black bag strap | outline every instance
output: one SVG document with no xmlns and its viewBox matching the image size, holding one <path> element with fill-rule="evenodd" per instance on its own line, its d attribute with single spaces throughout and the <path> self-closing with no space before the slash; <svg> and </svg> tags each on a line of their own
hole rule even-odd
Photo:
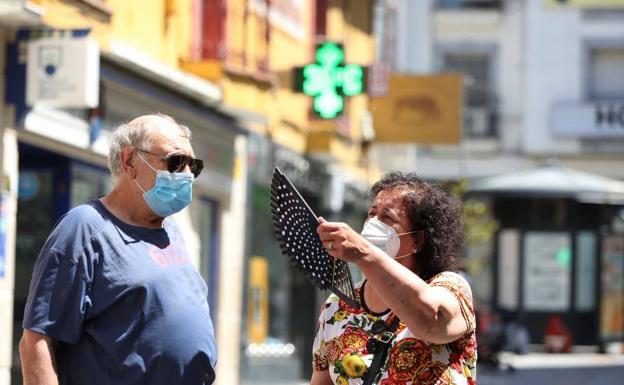
<svg viewBox="0 0 624 385">
<path fill-rule="evenodd" d="M 377 340 L 376 346 L 373 359 L 364 379 L 363 385 L 373 385 L 382 365 L 386 362 L 387 355 L 393 341 L 396 337 L 395 332 L 399 325 L 400 320 L 396 315 L 389 327 L 389 329 L 381 333 L 381 338 Z"/>
</svg>

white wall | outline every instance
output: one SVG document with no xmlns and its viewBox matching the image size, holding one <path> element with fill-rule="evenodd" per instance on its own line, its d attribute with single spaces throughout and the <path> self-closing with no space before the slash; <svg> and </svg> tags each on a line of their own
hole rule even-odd
<svg viewBox="0 0 624 385">
<path fill-rule="evenodd" d="M 526 78 L 525 63 L 525 32 L 525 27 L 526 14 L 523 0 L 506 1 L 503 17 L 498 35 L 499 39 L 497 78 L 496 82 L 499 101 L 500 124 L 499 128 L 500 138 L 500 146 L 503 152 L 516 152 L 521 148 L 523 103 L 525 94 L 524 83 Z"/>
<path fill-rule="evenodd" d="M 527 1 L 527 35 L 526 64 L 527 78 L 524 102 L 523 149 L 529 155 L 576 154 L 582 151 L 578 140 L 556 138 L 551 135 L 550 117 L 553 104 L 562 101 L 582 101 L 586 95 L 586 79 L 589 69 L 586 64 L 587 44 L 593 41 L 624 41 L 624 19 L 621 15 L 586 17 L 581 10 L 572 7 L 564 8 L 559 7 L 551 8 L 544 6 L 542 1 Z"/>
<path fill-rule="evenodd" d="M 545 154 L 570 153 L 580 151 L 576 142 L 568 140 L 553 141 L 550 133 L 549 118 L 552 103 L 557 100 L 573 100 L 581 97 L 581 47 L 579 39 L 580 13 L 575 10 L 555 8 L 546 9 L 541 1 L 528 1 L 527 6 L 527 40 L 525 56 L 527 76 L 524 108 L 523 143 L 523 151 L 529 154 Z"/>
<path fill-rule="evenodd" d="M 432 16 L 432 12 L 433 0 L 397 0 L 397 23 L 396 72 L 412 74 L 427 73 L 433 71 Z"/>
</svg>

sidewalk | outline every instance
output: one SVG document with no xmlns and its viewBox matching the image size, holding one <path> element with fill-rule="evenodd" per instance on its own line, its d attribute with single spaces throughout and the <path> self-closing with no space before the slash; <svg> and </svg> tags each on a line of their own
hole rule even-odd
<svg viewBox="0 0 624 385">
<path fill-rule="evenodd" d="M 592 354 L 556 354 L 534 353 L 526 355 L 518 355 L 505 353 L 500 356 L 501 364 L 501 369 L 494 369 L 485 365 L 478 365 L 477 384 L 482 385 L 597 385 L 622 383 L 624 376 L 624 355 Z"/>
</svg>

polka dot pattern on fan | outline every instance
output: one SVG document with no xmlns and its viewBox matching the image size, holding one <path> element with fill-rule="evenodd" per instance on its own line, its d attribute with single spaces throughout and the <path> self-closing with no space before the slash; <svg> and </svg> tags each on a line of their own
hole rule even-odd
<svg viewBox="0 0 624 385">
<path fill-rule="evenodd" d="M 359 306 L 356 297 L 347 263 L 333 257 L 327 253 L 316 231 L 318 224 L 317 218 L 296 189 L 284 175 L 276 168 L 273 175 L 271 187 L 271 207 L 273 223 L 277 240 L 283 253 L 290 257 L 292 266 L 299 270 L 318 288 L 322 290 L 330 289 L 353 306 Z"/>
</svg>

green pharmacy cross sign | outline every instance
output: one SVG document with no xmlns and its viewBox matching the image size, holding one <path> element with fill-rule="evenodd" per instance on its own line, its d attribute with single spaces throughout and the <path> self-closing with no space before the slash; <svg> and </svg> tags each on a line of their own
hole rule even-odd
<svg viewBox="0 0 624 385">
<path fill-rule="evenodd" d="M 352 64 L 344 64 L 344 51 L 341 44 L 330 42 L 325 42 L 317 45 L 316 56 L 317 63 L 310 64 L 295 69 L 295 89 L 314 98 L 313 108 L 314 112 L 324 119 L 331 119 L 341 114 L 344 108 L 344 96 L 354 96 L 363 93 L 365 82 L 365 72 L 363 66 Z"/>
</svg>

